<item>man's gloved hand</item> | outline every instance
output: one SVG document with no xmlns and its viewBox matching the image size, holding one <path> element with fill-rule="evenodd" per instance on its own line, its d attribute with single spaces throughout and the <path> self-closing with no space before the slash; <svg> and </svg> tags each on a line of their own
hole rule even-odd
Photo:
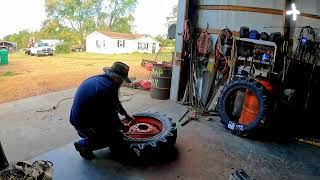
<svg viewBox="0 0 320 180">
<path fill-rule="evenodd" d="M 131 121 L 129 123 L 134 120 L 136 119 L 132 116 L 133 115 L 127 114 L 125 116 L 128 121 Z"/>
<path fill-rule="evenodd" d="M 126 114 L 125 116 L 127 121 L 129 122 L 125 123 L 124 124 L 125 131 L 129 130 L 130 126 L 130 125 L 132 122 L 132 120 L 133 122 L 135 118 L 131 115 L 130 114 Z"/>
<path fill-rule="evenodd" d="M 129 131 L 130 127 L 130 121 L 128 124 L 124 124 L 124 129 L 122 131 L 123 133 L 127 133 Z"/>
</svg>

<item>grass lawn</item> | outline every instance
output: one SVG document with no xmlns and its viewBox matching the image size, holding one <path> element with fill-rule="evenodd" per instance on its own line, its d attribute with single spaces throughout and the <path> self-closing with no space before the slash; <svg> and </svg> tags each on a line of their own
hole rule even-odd
<svg viewBox="0 0 320 180">
<path fill-rule="evenodd" d="M 29 56 L 22 53 L 13 53 L 9 54 L 9 65 L 4 65 L 0 66 L 0 103 L 24 98 L 47 93 L 76 87 L 85 79 L 93 75 L 102 73 L 102 68 L 111 66 L 114 61 L 121 61 L 129 65 L 130 67 L 129 77 L 135 77 L 138 79 L 145 79 L 149 77 L 150 72 L 140 66 L 142 59 L 150 60 L 154 60 L 157 54 L 145 54 L 135 53 L 131 54 L 111 55 L 95 54 L 82 52 L 80 53 L 60 54 L 52 56 L 41 57 Z M 164 61 L 171 61 L 172 52 L 164 52 L 159 54 L 157 61 L 161 62 Z"/>
</svg>

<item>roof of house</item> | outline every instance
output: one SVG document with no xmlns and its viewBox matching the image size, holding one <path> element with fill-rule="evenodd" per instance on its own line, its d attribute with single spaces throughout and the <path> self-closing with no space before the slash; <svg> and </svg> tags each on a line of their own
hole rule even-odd
<svg viewBox="0 0 320 180">
<path fill-rule="evenodd" d="M 141 38 L 146 36 L 148 35 L 142 34 L 134 34 L 126 33 L 122 33 L 107 31 L 97 31 L 109 37 L 114 38 L 129 39 L 136 39 Z"/>
</svg>

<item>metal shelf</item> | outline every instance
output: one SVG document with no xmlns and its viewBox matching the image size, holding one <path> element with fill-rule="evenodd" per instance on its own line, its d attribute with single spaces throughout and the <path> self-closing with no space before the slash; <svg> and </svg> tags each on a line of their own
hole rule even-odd
<svg viewBox="0 0 320 180">
<path fill-rule="evenodd" d="M 277 44 L 273 42 L 261 40 L 250 39 L 246 38 L 240 38 L 239 41 L 248 42 L 252 43 L 256 45 L 268 46 L 269 47 L 274 48 L 273 56 L 272 57 L 269 62 L 266 62 L 258 60 L 253 60 L 254 63 L 260 63 L 258 64 L 268 65 L 268 68 L 266 69 L 271 69 L 269 70 L 273 71 L 275 60 L 277 53 Z M 243 57 L 238 57 L 238 59 L 236 60 L 245 61 L 245 58 Z M 248 63 L 249 62 L 252 62 L 252 57 L 247 58 Z"/>
<path fill-rule="evenodd" d="M 268 62 L 261 61 L 260 63 L 260 60 L 253 60 L 254 63 L 259 63 L 267 65 L 271 65 L 274 63 L 272 61 Z M 243 61 L 245 61 L 245 58 L 241 57 L 239 57 L 238 60 Z M 247 61 L 247 62 L 251 62 L 252 60 L 252 58 L 248 58 Z"/>
<path fill-rule="evenodd" d="M 241 38 L 238 40 L 242 41 L 249 42 L 260 45 L 270 46 L 276 48 L 277 48 L 277 45 L 273 42 L 261 40 L 258 40 L 246 38 Z"/>
</svg>

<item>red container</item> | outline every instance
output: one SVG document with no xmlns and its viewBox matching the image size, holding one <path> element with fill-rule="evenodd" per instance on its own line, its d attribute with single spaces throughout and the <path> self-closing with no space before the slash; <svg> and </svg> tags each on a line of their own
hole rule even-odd
<svg viewBox="0 0 320 180">
<path fill-rule="evenodd" d="M 252 91 L 248 90 L 246 90 L 246 94 L 245 99 L 243 106 L 242 112 L 239 121 L 239 123 L 243 125 L 248 125 L 252 123 L 256 118 L 257 115 L 259 111 L 259 104 L 258 100 L 256 96 Z M 273 87 L 271 83 L 269 81 L 260 79 L 261 80 L 256 80 L 260 83 L 265 87 L 268 91 L 273 92 Z"/>
<path fill-rule="evenodd" d="M 273 86 L 269 81 L 262 79 L 258 79 L 260 80 L 256 80 L 263 85 L 268 91 L 273 93 Z"/>
<path fill-rule="evenodd" d="M 255 94 L 251 91 L 247 90 L 246 93 L 245 100 L 243 106 L 242 112 L 239 121 L 239 123 L 243 125 L 247 125 L 251 124 L 256 117 L 259 111 L 259 106 L 258 99 L 257 99 Z"/>
<path fill-rule="evenodd" d="M 153 65 L 152 63 L 147 63 L 145 66 L 145 67 L 148 71 L 152 71 Z"/>
</svg>

